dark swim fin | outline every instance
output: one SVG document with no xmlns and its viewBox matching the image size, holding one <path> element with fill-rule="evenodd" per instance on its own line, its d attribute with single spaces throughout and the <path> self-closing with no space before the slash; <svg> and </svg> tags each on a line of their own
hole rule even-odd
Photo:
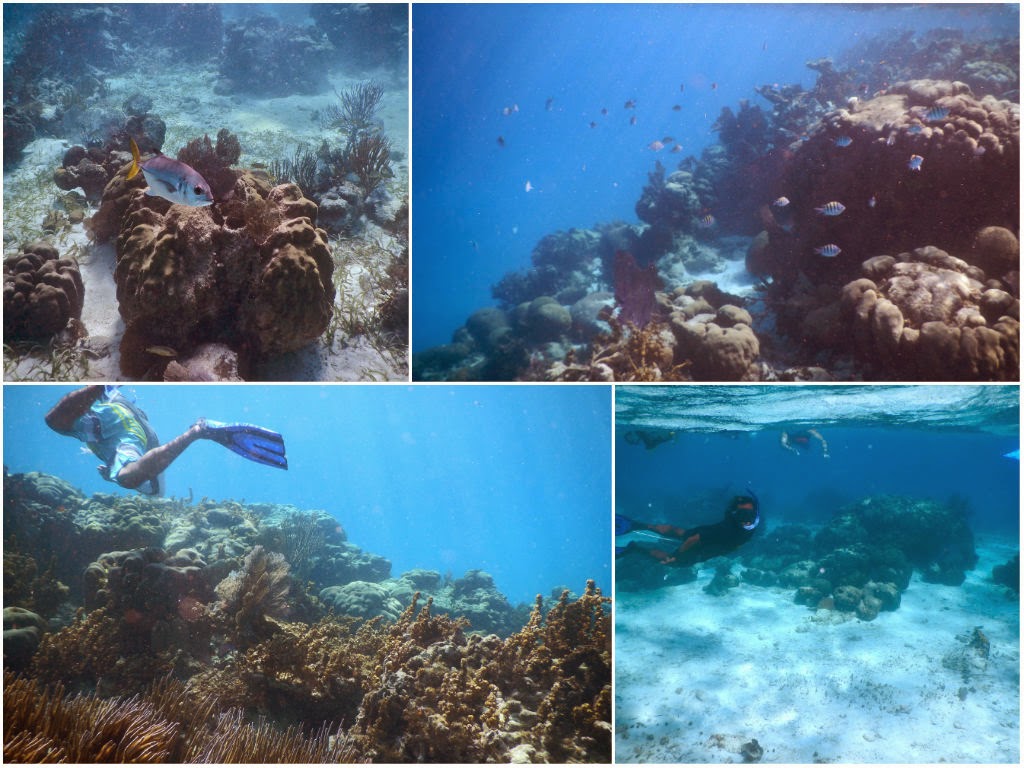
<svg viewBox="0 0 1024 768">
<path fill-rule="evenodd" d="M 240 423 L 227 424 L 204 419 L 204 437 L 220 444 L 245 458 L 258 463 L 283 469 L 288 468 L 283 438 L 279 433 L 255 425 Z"/>
</svg>

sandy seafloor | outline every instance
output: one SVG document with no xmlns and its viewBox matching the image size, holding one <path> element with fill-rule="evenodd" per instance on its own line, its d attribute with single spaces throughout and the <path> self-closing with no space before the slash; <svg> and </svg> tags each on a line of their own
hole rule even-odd
<svg viewBox="0 0 1024 768">
<path fill-rule="evenodd" d="M 337 101 L 335 93 L 372 79 L 384 85 L 384 94 L 377 113 L 402 160 L 391 162 L 395 175 L 388 187 L 399 197 L 409 188 L 409 157 L 408 79 L 385 69 L 331 75 L 329 88 L 318 94 L 263 99 L 245 94 L 215 94 L 213 89 L 218 80 L 215 64 L 192 68 L 178 60 L 168 67 L 154 61 L 140 63 L 140 71 L 133 77 L 106 77 L 108 92 L 103 102 L 119 104 L 133 93 L 143 92 L 155 102 L 152 111 L 166 122 L 164 152 L 172 156 L 191 139 L 206 133 L 214 142 L 219 129 L 226 128 L 238 137 L 243 151 L 237 167 L 251 167 L 253 163 L 268 164 L 277 157 L 291 157 L 298 143 L 316 147 L 325 136 L 314 113 Z M 82 378 L 90 380 L 121 380 L 118 345 L 125 330 L 117 309 L 113 272 L 115 261 L 113 242 L 94 247 L 81 223 L 56 236 L 45 236 L 40 225 L 56 198 L 64 193 L 52 183 L 52 174 L 73 142 L 50 137 L 37 139 L 26 147 L 21 163 L 3 177 L 3 228 L 5 257 L 15 254 L 19 244 L 43 238 L 57 246 L 62 256 L 71 255 L 78 259 L 86 294 L 82 319 L 90 338 L 84 342 L 88 367 Z M 267 380 L 408 380 L 408 360 L 379 350 L 365 337 L 343 338 L 339 335 L 329 349 L 322 339 L 296 352 L 263 363 L 259 371 Z M 359 294 L 363 305 L 375 304 L 360 266 L 354 265 L 341 279 L 336 305 Z M 362 237 L 380 242 L 389 252 L 401 253 L 401 245 L 371 222 Z M 39 377 L 31 372 L 38 362 L 29 356 L 4 378 L 14 380 Z M 338 239 L 331 237 L 332 250 Z"/>
<path fill-rule="evenodd" d="M 704 763 L 743 762 L 739 746 L 753 738 L 764 748 L 764 763 L 1019 763 L 1020 754 L 1019 641 L 1019 598 L 991 581 L 991 568 L 1010 559 L 1020 546 L 1012 539 L 977 536 L 978 564 L 960 588 L 923 583 L 916 573 L 897 611 L 882 613 L 870 623 L 793 603 L 793 589 L 759 587 L 744 583 L 718 598 L 701 591 L 715 573 L 705 562 L 696 582 L 646 593 L 618 592 L 616 603 L 615 668 L 615 763 Z M 968 635 L 979 626 L 991 642 L 988 666 L 965 681 L 959 672 L 943 667 L 943 657 L 965 648 L 956 635 Z"/>
</svg>

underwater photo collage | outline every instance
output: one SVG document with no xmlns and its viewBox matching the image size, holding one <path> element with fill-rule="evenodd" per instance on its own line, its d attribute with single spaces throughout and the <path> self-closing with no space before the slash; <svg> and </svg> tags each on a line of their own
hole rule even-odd
<svg viewBox="0 0 1024 768">
<path fill-rule="evenodd" d="M 5 763 L 589 763 L 594 764 L 1020 763 L 1020 8 L 1018 4 L 622 3 L 4 3 L 3 741 Z"/>
</svg>

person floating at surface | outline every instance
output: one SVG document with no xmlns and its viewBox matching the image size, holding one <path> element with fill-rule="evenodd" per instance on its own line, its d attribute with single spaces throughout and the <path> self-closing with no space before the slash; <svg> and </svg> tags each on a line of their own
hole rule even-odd
<svg viewBox="0 0 1024 768">
<path fill-rule="evenodd" d="M 225 424 L 201 418 L 181 435 L 162 446 L 144 411 L 115 387 L 91 385 L 65 395 L 46 415 L 45 420 L 48 426 L 60 434 L 76 438 L 87 444 L 93 453 L 106 463 L 98 468 L 104 479 L 149 495 L 159 495 L 163 491 L 162 473 L 186 448 L 198 439 L 213 440 L 250 460 L 287 470 L 284 442 L 281 435 L 265 428 L 246 424 Z"/>
<path fill-rule="evenodd" d="M 799 454 L 801 450 L 809 450 L 813 444 L 811 440 L 816 440 L 820 442 L 822 449 L 823 458 L 827 459 L 830 458 L 827 442 L 821 434 L 815 429 L 810 429 L 789 433 L 783 430 L 780 440 L 782 447 L 795 453 Z"/>
<path fill-rule="evenodd" d="M 760 522 L 759 503 L 754 493 L 747 488 L 747 495 L 736 496 L 730 502 L 721 522 L 686 529 L 666 524 L 651 524 L 633 520 L 622 515 L 616 514 L 616 537 L 631 537 L 625 546 L 616 545 L 616 557 L 630 552 L 637 552 L 653 558 L 664 564 L 688 566 L 732 552 L 750 539 Z"/>
</svg>

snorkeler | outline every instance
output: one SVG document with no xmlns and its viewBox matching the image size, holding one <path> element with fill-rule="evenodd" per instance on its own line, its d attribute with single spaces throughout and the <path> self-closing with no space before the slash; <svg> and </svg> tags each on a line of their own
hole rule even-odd
<svg viewBox="0 0 1024 768">
<path fill-rule="evenodd" d="M 284 442 L 281 435 L 265 428 L 246 424 L 225 424 L 201 418 L 181 435 L 162 445 L 151 426 L 145 413 L 116 387 L 91 385 L 65 395 L 45 417 L 47 425 L 58 433 L 81 440 L 105 463 L 98 468 L 104 479 L 149 495 L 158 495 L 163 491 L 162 473 L 186 448 L 198 439 L 213 440 L 252 461 L 287 470 Z"/>
<path fill-rule="evenodd" d="M 759 503 L 754 493 L 747 488 L 747 495 L 737 496 L 730 501 L 722 522 L 685 529 L 666 524 L 651 524 L 638 521 L 616 514 L 616 538 L 630 539 L 624 546 L 616 545 L 616 557 L 633 552 L 653 558 L 664 564 L 688 566 L 732 552 L 750 539 L 760 522 Z"/>
<path fill-rule="evenodd" d="M 811 429 L 790 433 L 783 431 L 780 440 L 782 447 L 799 455 L 802 450 L 809 450 L 813 444 L 811 440 L 816 440 L 820 442 L 822 450 L 822 456 L 826 459 L 830 458 L 827 442 L 821 434 L 815 429 Z"/>
</svg>

